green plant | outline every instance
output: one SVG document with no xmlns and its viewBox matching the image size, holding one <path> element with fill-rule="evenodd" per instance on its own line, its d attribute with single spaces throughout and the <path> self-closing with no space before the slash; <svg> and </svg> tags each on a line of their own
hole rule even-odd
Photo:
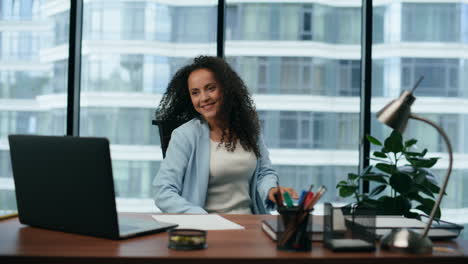
<svg viewBox="0 0 468 264">
<path fill-rule="evenodd" d="M 420 218 L 419 214 L 411 209 L 417 209 L 429 215 L 435 203 L 435 195 L 440 189 L 431 177 L 428 169 L 435 165 L 439 158 L 425 158 L 427 148 L 420 152 L 411 151 L 417 142 L 416 138 L 404 141 L 400 133 L 394 130 L 385 140 L 383 145 L 378 139 L 368 135 L 367 140 L 373 145 L 381 147 L 381 150 L 373 152 L 373 158 L 377 163 L 364 169 L 361 174 L 349 173 L 347 179 L 338 183 L 336 187 L 339 191 L 340 197 L 347 197 L 354 196 L 357 206 L 364 206 L 375 208 L 377 214 L 396 215 L 403 215 L 410 218 Z M 370 181 L 374 187 L 369 193 L 360 193 L 360 186 L 363 181 Z M 389 196 L 381 194 L 388 188 L 390 188 Z M 440 218 L 441 214 L 439 206 L 435 217 Z M 408 162 L 403 167 L 399 167 L 404 161 Z"/>
</svg>

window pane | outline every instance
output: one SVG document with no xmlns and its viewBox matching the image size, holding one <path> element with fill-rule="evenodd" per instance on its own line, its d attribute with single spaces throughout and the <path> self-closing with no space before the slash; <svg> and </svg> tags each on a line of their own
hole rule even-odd
<svg viewBox="0 0 468 264">
<path fill-rule="evenodd" d="M 69 5 L 69 1 L 60 1 L 57 8 L 46 13 L 48 2 L 39 0 L 1 0 L 0 5 L 0 22 L 2 26 L 0 30 L 0 210 L 16 210 L 16 203 L 8 142 L 8 134 L 25 134 L 64 135 L 66 128 L 66 104 L 68 56 L 68 23 L 69 11 L 61 8 Z"/>
<path fill-rule="evenodd" d="M 158 170 L 162 157 L 158 129 L 151 123 L 154 118 L 154 112 L 173 74 L 190 59 L 201 54 L 216 55 L 216 20 L 217 8 L 216 1 L 186 1 L 185 3 L 143 0 L 133 1 L 119 0 L 115 1 L 96 0 L 84 2 L 81 104 L 80 135 L 85 136 L 93 136 L 106 137 L 110 140 L 118 211 L 155 211 L 151 190 L 151 183 Z"/>
<path fill-rule="evenodd" d="M 337 182 L 345 178 L 348 172 L 356 172 L 358 160 L 360 65 L 360 54 L 361 0 L 337 4 L 332 1 L 306 1 L 300 2 L 282 1 L 255 3 L 251 1 L 227 1 L 227 27 L 230 32 L 240 32 L 236 38 L 226 38 L 226 56 L 246 83 L 253 94 L 258 109 L 262 114 L 262 131 L 267 147 L 271 149 L 271 158 L 274 165 L 278 167 L 281 184 L 293 187 L 300 191 L 312 184 L 325 184 L 328 188 L 327 198 L 332 201 L 343 201 L 338 195 L 335 188 Z M 291 151 L 298 154 L 290 156 Z"/>
<path fill-rule="evenodd" d="M 456 42 L 460 41 L 460 36 L 461 8 L 462 4 L 453 3 L 405 3 L 401 5 L 402 40 L 420 42 L 424 41 L 437 42 Z"/>
<path fill-rule="evenodd" d="M 441 126 L 450 138 L 454 153 L 454 166 L 448 188 L 442 202 L 442 218 L 462 224 L 468 224 L 467 210 L 468 206 L 466 201 L 468 176 L 465 164 L 468 147 L 466 135 L 468 135 L 468 111 L 462 106 L 468 103 L 468 74 L 467 59 L 463 54 L 468 51 L 464 37 L 466 33 L 467 4 L 455 1 L 444 3 L 427 2 L 405 3 L 395 0 L 377 4 L 374 7 L 386 22 L 377 34 L 383 36 L 383 40 L 373 39 L 380 44 L 373 47 L 373 70 L 378 73 L 378 80 L 373 74 L 373 110 L 378 111 L 389 101 L 396 98 L 404 90 L 410 90 L 421 76 L 425 77 L 415 92 L 417 99 L 413 105 L 412 112 L 433 121 Z M 424 123 L 410 119 L 404 137 L 407 139 L 416 137 L 418 150 L 428 149 L 428 157 L 442 157 L 432 169 L 436 173 L 439 184 L 445 175 L 447 166 L 446 146 L 435 129 Z M 372 134 L 378 138 L 383 139 L 390 134 L 390 129 L 374 120 L 372 126 Z M 456 48 L 447 47 L 454 44 Z"/>
</svg>

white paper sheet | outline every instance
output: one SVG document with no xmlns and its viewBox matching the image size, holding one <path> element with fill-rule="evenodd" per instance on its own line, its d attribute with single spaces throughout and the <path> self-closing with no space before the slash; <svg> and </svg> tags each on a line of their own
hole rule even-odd
<svg viewBox="0 0 468 264">
<path fill-rule="evenodd" d="M 379 228 L 424 228 L 426 224 L 422 222 L 419 220 L 411 218 L 406 218 L 402 216 L 383 216 L 379 215 L 376 219 L 376 227 Z"/>
<path fill-rule="evenodd" d="M 152 217 L 157 221 L 179 224 L 178 225 L 177 229 L 186 228 L 192 229 L 209 230 L 224 230 L 241 229 L 245 229 L 244 227 L 226 219 L 216 214 L 191 215 L 187 214 L 183 214 L 179 215 L 153 215 Z"/>
</svg>

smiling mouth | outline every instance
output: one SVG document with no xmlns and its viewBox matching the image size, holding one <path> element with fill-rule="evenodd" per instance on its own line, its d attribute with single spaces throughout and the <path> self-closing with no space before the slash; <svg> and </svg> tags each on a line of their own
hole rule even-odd
<svg viewBox="0 0 468 264">
<path fill-rule="evenodd" d="M 208 108 L 214 105 L 216 103 L 215 102 L 201 106 L 201 108 L 206 109 L 204 108 Z"/>
</svg>

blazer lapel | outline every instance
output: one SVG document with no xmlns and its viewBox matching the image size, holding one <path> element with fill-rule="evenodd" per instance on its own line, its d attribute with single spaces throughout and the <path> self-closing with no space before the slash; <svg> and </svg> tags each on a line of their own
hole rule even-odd
<svg viewBox="0 0 468 264">
<path fill-rule="evenodd" d="M 196 157 L 197 155 L 196 164 L 197 168 L 196 169 L 197 176 L 199 180 L 198 188 L 199 194 L 199 199 L 202 203 L 201 207 L 204 207 L 206 200 L 206 196 L 208 187 L 209 179 L 210 154 L 210 145 L 209 128 L 206 122 L 201 121 L 200 124 L 201 129 L 200 129 L 196 144 Z"/>
</svg>

